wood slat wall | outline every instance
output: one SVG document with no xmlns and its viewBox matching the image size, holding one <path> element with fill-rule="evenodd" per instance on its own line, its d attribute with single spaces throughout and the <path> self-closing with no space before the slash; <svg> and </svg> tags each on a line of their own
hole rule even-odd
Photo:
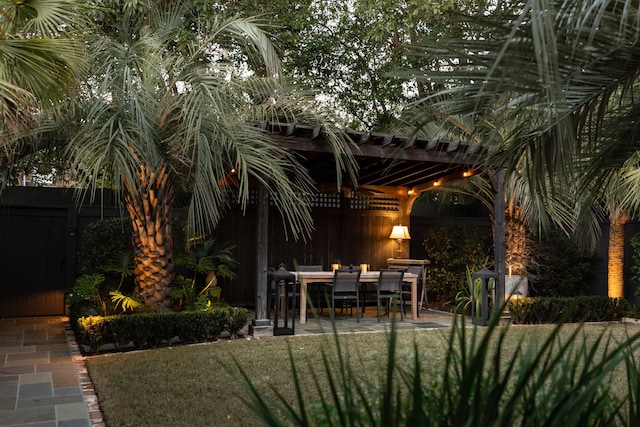
<svg viewBox="0 0 640 427">
<path fill-rule="evenodd" d="M 327 271 L 337 258 L 344 265 L 366 263 L 370 264 L 372 269 L 386 268 L 386 259 L 395 255 L 398 247 L 397 242 L 388 238 L 393 225 L 398 223 L 399 212 L 395 209 L 390 211 L 377 208 L 372 210 L 352 209 L 350 204 L 344 204 L 339 208 L 318 207 L 313 210 L 314 230 L 309 238 L 296 240 L 286 234 L 276 207 L 270 208 L 269 246 L 268 263 L 270 267 L 277 268 L 281 262 L 291 269 L 297 264 L 322 264 Z M 244 215 L 238 211 L 228 213 L 214 233 L 215 238 L 221 242 L 230 242 L 236 245 L 235 255 L 240 264 L 237 279 L 223 283 L 223 293 L 225 300 L 232 304 L 252 306 L 255 302 L 256 278 L 255 274 L 256 256 L 256 213 L 255 206 L 251 206 Z M 408 245 L 404 252 L 408 252 Z"/>
</svg>

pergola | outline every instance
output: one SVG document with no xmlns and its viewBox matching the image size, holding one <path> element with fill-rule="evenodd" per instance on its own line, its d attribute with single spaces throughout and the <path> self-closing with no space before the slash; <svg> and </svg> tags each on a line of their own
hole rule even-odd
<svg viewBox="0 0 640 427">
<path fill-rule="evenodd" d="M 352 143 L 348 145 L 359 167 L 356 185 L 345 175 L 340 191 L 355 194 L 372 194 L 401 196 L 400 218 L 407 223 L 413 203 L 422 192 L 446 182 L 463 179 L 474 174 L 486 172 L 485 167 L 488 151 L 481 143 L 472 143 L 414 136 L 410 137 L 384 133 L 345 131 Z M 327 189 L 336 191 L 336 161 L 335 154 L 323 136 L 320 127 L 316 127 L 294 123 L 256 122 L 259 127 L 270 134 L 275 144 L 294 154 L 307 169 L 320 190 Z M 268 243 L 267 239 L 268 207 L 268 196 L 265 191 L 259 191 L 258 218 L 256 289 L 256 326 L 268 324 L 266 296 Z M 501 303 L 504 299 L 505 248 L 504 241 L 504 198 L 503 189 L 504 169 L 494 170 L 495 212 L 494 237 L 498 298 Z"/>
</svg>

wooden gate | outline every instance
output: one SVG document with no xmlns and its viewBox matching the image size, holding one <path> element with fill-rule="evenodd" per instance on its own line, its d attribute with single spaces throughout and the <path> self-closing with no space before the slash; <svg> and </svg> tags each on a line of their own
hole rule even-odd
<svg viewBox="0 0 640 427">
<path fill-rule="evenodd" d="M 38 209 L 26 207 L 1 207 L 0 212 L 0 237 L 2 241 L 0 245 L 0 317 L 34 316 L 47 315 L 64 315 L 64 300 L 63 291 L 66 287 L 67 259 L 67 251 L 63 248 L 67 238 L 67 209 L 56 208 Z"/>
</svg>

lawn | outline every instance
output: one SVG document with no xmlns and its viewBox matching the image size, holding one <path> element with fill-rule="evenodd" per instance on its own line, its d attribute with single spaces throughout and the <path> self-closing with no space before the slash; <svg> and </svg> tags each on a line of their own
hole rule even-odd
<svg viewBox="0 0 640 427">
<path fill-rule="evenodd" d="M 243 339 L 177 347 L 88 357 L 86 362 L 108 426 L 247 426 L 260 424 L 249 408 L 240 400 L 239 395 L 247 395 L 245 385 L 233 361 L 237 360 L 257 387 L 267 393 L 272 386 L 295 403 L 295 393 L 288 353 L 290 349 L 309 401 L 318 400 L 313 393 L 314 384 L 310 370 L 322 373 L 322 353 L 326 351 L 334 361 L 336 344 L 333 336 L 329 335 L 256 339 Z M 396 361 L 399 366 L 411 367 L 414 356 L 414 343 L 424 364 L 424 378 L 437 379 L 443 370 L 450 329 L 399 331 Z M 387 350 L 388 335 L 380 333 L 340 335 L 340 343 L 354 373 L 366 381 L 376 382 L 384 376 Z M 554 326 L 548 325 L 534 326 L 513 326 L 508 328 L 506 343 L 502 348 L 501 358 L 506 358 L 520 347 L 526 353 L 544 339 Z M 585 324 L 585 339 L 590 340 L 604 330 L 620 343 L 626 336 L 640 331 L 640 325 L 612 324 Z M 576 333 L 578 325 L 567 325 L 562 328 L 560 339 L 565 339 Z M 626 390 L 626 383 L 623 374 L 612 379 L 615 390 Z M 320 375 L 321 384 L 326 385 Z"/>
</svg>

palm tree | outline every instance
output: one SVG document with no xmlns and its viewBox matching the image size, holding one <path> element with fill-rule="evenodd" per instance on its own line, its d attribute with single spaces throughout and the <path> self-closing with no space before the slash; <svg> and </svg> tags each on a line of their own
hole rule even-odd
<svg viewBox="0 0 640 427">
<path fill-rule="evenodd" d="M 67 151 L 80 180 L 95 187 L 110 180 L 123 192 L 123 200 L 133 225 L 136 290 L 150 309 L 170 309 L 169 286 L 174 279 L 171 222 L 174 197 L 177 188 L 191 193 L 189 212 L 190 233 L 197 236 L 215 226 L 225 209 L 234 199 L 244 207 L 248 201 L 251 182 L 261 183 L 268 190 L 294 237 L 311 231 L 311 219 L 308 198 L 315 189 L 307 173 L 293 156 L 275 146 L 257 124 L 264 120 L 292 120 L 320 126 L 327 123 L 307 111 L 308 101 L 289 96 L 273 46 L 254 21 L 243 19 L 203 19 L 187 4 L 180 2 L 149 2 L 149 8 L 127 9 L 110 19 L 103 34 L 95 34 L 91 48 L 95 68 L 85 87 L 85 97 L 75 107 L 73 124 L 75 132 Z M 344 168 L 353 171 L 353 158 L 347 155 L 346 140 L 326 126 L 322 129 L 336 152 L 338 174 Z M 243 57 L 242 68 L 232 61 L 232 57 Z"/>
<path fill-rule="evenodd" d="M 606 193 L 627 161 L 638 149 L 638 85 L 640 81 L 640 25 L 637 2 L 629 0 L 529 0 L 522 2 L 513 2 L 510 15 L 502 11 L 493 15 L 459 16 L 463 24 L 471 22 L 491 31 L 492 37 L 474 39 L 471 34 L 436 46 L 442 59 L 455 66 L 425 74 L 423 78 L 447 84 L 448 90 L 424 101 L 450 114 L 472 116 L 476 122 L 477 136 L 485 142 L 495 142 L 499 147 L 490 163 L 515 167 L 514 159 L 528 158 L 527 164 L 518 166 L 530 182 L 532 193 L 543 200 L 559 195 L 573 195 L 587 207 L 605 199 L 612 221 L 612 238 L 618 236 L 617 227 L 638 204 L 640 193 L 636 187 L 620 200 L 607 200 Z M 504 138 L 487 125 L 487 118 L 514 129 L 506 140 L 516 143 L 502 144 Z M 436 48 L 426 47 L 425 54 L 434 53 Z M 593 226 L 579 230 L 593 233 Z"/>
<path fill-rule="evenodd" d="M 84 62 L 81 45 L 68 36 L 73 29 L 84 22 L 76 2 L 64 0 L 48 1 L 2 1 L 0 3 L 0 192 L 15 175 L 18 161 L 39 149 L 34 139 L 43 113 L 56 107 L 61 99 L 68 97 L 73 84 L 79 77 Z"/>
<path fill-rule="evenodd" d="M 640 152 L 634 152 L 628 159 L 624 166 L 614 174 L 606 189 L 604 197 L 609 215 L 610 228 L 609 233 L 608 258 L 608 296 L 617 298 L 624 296 L 624 261 L 626 230 L 626 225 L 634 215 L 640 212 L 639 199 L 636 193 L 640 187 L 638 176 L 640 172 Z"/>
<path fill-rule="evenodd" d="M 537 197 L 527 176 L 522 173 L 530 162 L 526 152 L 519 157 L 511 160 L 512 166 L 505 178 L 504 186 L 505 206 L 505 262 L 511 274 L 526 275 L 532 258 L 529 231 L 559 227 L 569 234 L 573 233 L 579 219 L 575 197 L 565 194 L 563 198 L 557 195 L 543 199 Z M 468 117 L 448 116 L 441 111 L 435 111 L 429 103 L 425 105 L 418 105 L 404 112 L 406 122 L 415 124 L 413 129 L 407 128 L 403 130 L 410 135 L 412 132 L 433 138 L 480 141 L 480 137 L 476 130 L 477 123 Z M 491 176 L 491 170 L 478 174 L 473 174 L 461 180 L 452 181 L 427 189 L 431 193 L 436 192 L 438 202 L 445 204 L 469 200 L 478 201 L 488 210 L 493 221 L 496 192 Z M 513 123 L 500 123 L 501 127 L 496 124 L 492 126 L 493 135 L 499 136 L 500 146 L 505 146 L 516 142 L 507 140 L 512 134 Z M 584 237 L 589 239 L 589 244 L 594 244 L 599 234 L 594 232 Z M 488 117 L 484 122 L 489 123 Z"/>
</svg>

